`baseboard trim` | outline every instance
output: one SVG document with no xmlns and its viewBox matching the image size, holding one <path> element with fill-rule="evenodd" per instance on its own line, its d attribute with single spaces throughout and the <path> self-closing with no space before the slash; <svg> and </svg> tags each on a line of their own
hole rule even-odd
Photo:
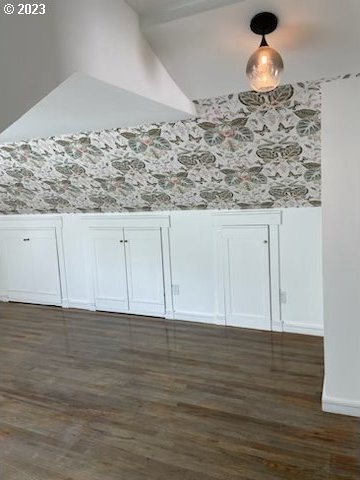
<svg viewBox="0 0 360 480">
<path fill-rule="evenodd" d="M 320 325 L 313 325 L 298 323 L 286 323 L 286 321 L 283 325 L 283 331 L 287 333 L 291 333 L 308 335 L 317 336 L 324 336 L 324 330 L 322 326 Z"/>
<path fill-rule="evenodd" d="M 224 321 L 223 323 L 220 316 L 204 313 L 187 312 L 181 311 L 175 311 L 174 314 L 173 319 L 176 320 L 193 322 L 210 324 L 217 325 L 224 325 Z"/>
<path fill-rule="evenodd" d="M 272 330 L 273 332 L 277 332 L 281 333 L 285 330 L 283 330 L 283 325 L 281 321 L 272 321 Z"/>
<path fill-rule="evenodd" d="M 85 310 L 96 311 L 96 309 L 95 304 L 81 300 L 73 299 L 69 299 L 65 308 L 69 308 Z"/>
<path fill-rule="evenodd" d="M 356 417 L 360 417 L 360 401 L 353 401 L 327 396 L 324 391 L 322 399 L 322 408 L 324 412 L 349 416 Z"/>
</svg>

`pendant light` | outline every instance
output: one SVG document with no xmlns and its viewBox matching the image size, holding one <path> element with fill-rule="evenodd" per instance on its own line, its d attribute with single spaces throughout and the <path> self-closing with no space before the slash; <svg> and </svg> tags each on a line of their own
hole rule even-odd
<svg viewBox="0 0 360 480">
<path fill-rule="evenodd" d="M 250 58 L 247 65 L 246 72 L 248 78 L 252 89 L 262 93 L 274 90 L 280 84 L 280 78 L 284 68 L 283 61 L 279 53 L 268 45 L 265 36 L 271 33 L 277 28 L 278 20 L 274 14 L 267 12 L 263 12 L 256 15 L 251 21 L 250 28 L 254 33 L 262 36 L 262 40 L 259 47 Z"/>
</svg>

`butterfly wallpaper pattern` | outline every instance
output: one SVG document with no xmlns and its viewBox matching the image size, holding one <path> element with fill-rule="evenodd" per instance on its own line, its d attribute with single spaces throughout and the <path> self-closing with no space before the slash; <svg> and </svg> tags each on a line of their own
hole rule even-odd
<svg viewBox="0 0 360 480">
<path fill-rule="evenodd" d="M 249 92 L 196 101 L 198 118 L 185 121 L 49 138 L 0 146 L 0 212 L 4 214 L 43 213 L 149 211 L 183 209 L 227 209 L 319 206 L 321 201 L 320 134 L 321 82 L 308 82 L 282 86 L 267 95 Z"/>
</svg>

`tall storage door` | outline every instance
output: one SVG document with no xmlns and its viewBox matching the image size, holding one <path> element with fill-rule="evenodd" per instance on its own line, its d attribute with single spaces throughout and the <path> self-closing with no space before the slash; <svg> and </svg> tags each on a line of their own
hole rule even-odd
<svg viewBox="0 0 360 480">
<path fill-rule="evenodd" d="M 115 231 L 93 232 L 93 249 L 95 302 L 96 308 L 98 310 L 117 312 L 127 312 L 129 309 L 127 288 L 126 269 L 123 230 L 121 229 Z"/>
<path fill-rule="evenodd" d="M 26 231 L 24 236 L 21 232 L 8 232 L 4 241 L 5 249 L 6 253 L 3 257 L 5 264 L 6 277 L 7 277 L 6 285 L 8 294 L 10 300 L 19 299 L 19 301 L 23 301 L 30 295 L 34 288 L 33 263 L 32 253 L 30 239 Z"/>
<path fill-rule="evenodd" d="M 22 231 L 18 230 L 1 232 L 2 240 L 6 254 L 2 256 L 5 268 L 7 295 L 10 301 L 14 301 L 55 305 L 61 305 L 61 290 L 56 237 L 54 229 L 45 229 L 43 230 L 32 230 Z"/>
<path fill-rule="evenodd" d="M 128 281 L 129 303 L 130 312 L 134 313 L 150 315 L 164 315 L 165 311 L 164 298 L 164 286 L 161 235 L 160 229 L 126 229 L 125 232 L 127 272 Z"/>
<path fill-rule="evenodd" d="M 270 290 L 270 275 L 268 235 L 268 228 L 261 226 L 245 226 L 225 229 L 223 234 L 224 244 L 224 276 L 226 321 L 227 325 L 271 330 Z"/>
</svg>

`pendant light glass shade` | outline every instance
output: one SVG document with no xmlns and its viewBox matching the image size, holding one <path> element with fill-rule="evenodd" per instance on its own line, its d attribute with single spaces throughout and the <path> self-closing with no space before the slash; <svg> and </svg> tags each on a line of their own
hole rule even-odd
<svg viewBox="0 0 360 480">
<path fill-rule="evenodd" d="M 279 85 L 284 66 L 283 61 L 280 55 L 277 51 L 266 44 L 262 44 L 253 54 L 250 58 L 247 65 L 246 72 L 248 78 L 252 89 L 258 92 L 265 93 L 274 90 Z"/>
</svg>

